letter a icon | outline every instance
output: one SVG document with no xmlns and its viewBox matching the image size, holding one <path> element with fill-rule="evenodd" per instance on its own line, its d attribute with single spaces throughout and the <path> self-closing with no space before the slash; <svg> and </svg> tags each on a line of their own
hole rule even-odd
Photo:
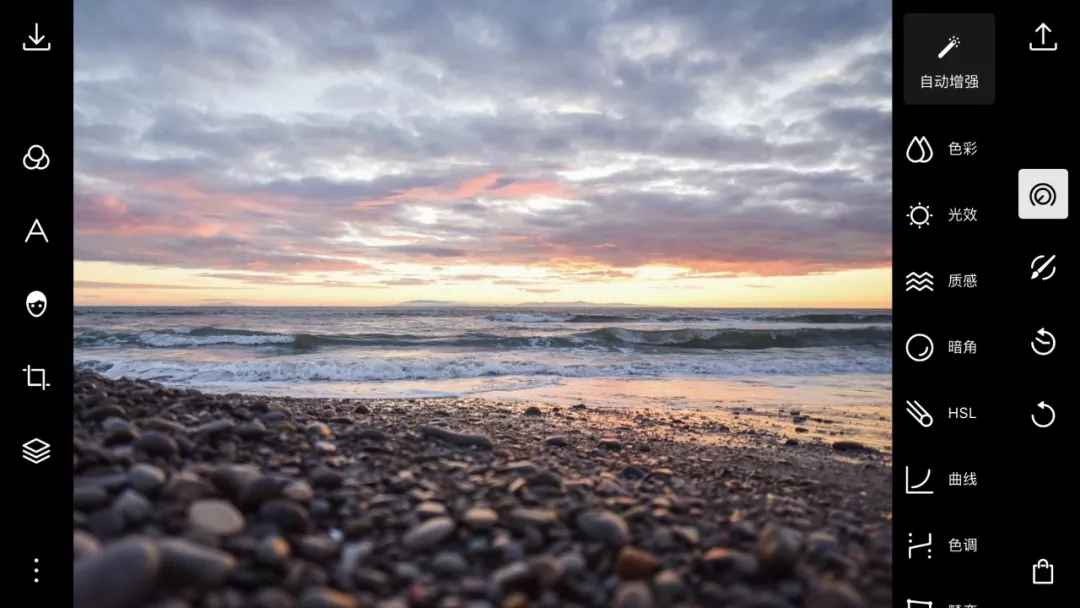
<svg viewBox="0 0 1080 608">
<path fill-rule="evenodd" d="M 36 236 L 43 238 L 46 243 L 48 243 L 48 239 L 38 219 L 35 219 L 30 231 L 26 237 L 23 243 L 27 243 L 31 237 Z"/>
</svg>

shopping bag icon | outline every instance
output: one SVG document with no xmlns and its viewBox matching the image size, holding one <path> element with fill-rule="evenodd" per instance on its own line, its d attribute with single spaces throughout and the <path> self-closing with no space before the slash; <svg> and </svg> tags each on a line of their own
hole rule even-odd
<svg viewBox="0 0 1080 608">
<path fill-rule="evenodd" d="M 1044 559 L 1039 559 L 1033 566 L 1032 572 L 1033 584 L 1040 585 L 1052 585 L 1054 581 L 1054 566 Z"/>
</svg>

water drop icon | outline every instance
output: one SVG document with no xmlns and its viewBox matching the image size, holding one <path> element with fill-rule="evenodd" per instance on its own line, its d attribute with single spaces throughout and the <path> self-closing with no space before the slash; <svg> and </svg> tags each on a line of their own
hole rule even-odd
<svg viewBox="0 0 1080 608">
<path fill-rule="evenodd" d="M 933 149 L 925 136 L 915 136 L 911 141 L 906 151 L 906 156 L 909 161 L 916 164 L 921 164 L 928 163 L 933 157 Z"/>
</svg>

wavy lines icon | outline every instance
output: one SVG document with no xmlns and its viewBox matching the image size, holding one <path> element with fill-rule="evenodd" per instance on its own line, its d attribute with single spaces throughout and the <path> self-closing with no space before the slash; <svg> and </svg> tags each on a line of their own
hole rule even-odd
<svg viewBox="0 0 1080 608">
<path fill-rule="evenodd" d="M 932 274 L 928 272 L 917 273 L 913 272 L 906 275 L 906 287 L 905 291 L 934 291 L 933 284 L 934 278 Z"/>
</svg>

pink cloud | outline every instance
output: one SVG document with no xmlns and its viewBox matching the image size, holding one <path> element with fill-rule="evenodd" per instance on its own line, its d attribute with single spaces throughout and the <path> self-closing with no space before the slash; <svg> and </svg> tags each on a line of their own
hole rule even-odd
<svg viewBox="0 0 1080 608">
<path fill-rule="evenodd" d="M 362 201 L 355 204 L 359 208 L 370 208 L 396 204 L 404 202 L 441 202 L 471 199 L 486 194 L 493 197 L 519 200 L 540 196 L 555 198 L 571 198 L 571 192 L 565 185 L 554 182 L 511 182 L 504 185 L 498 185 L 504 176 L 496 172 L 487 172 L 472 178 L 463 180 L 454 186 L 445 188 L 433 187 L 422 187 L 410 188 L 402 192 L 376 200 Z"/>
</svg>

